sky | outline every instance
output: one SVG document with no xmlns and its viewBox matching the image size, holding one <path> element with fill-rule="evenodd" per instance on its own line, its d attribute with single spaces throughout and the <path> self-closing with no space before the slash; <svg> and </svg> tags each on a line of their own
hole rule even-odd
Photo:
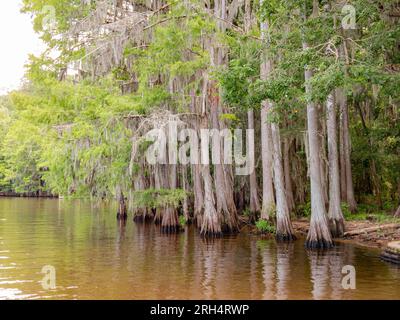
<svg viewBox="0 0 400 320">
<path fill-rule="evenodd" d="M 37 34 L 33 31 L 32 22 L 30 16 L 19 12 L 22 0 L 1 0 L 0 3 L 0 95 L 19 87 L 24 74 L 24 66 L 28 59 L 28 55 L 32 53 L 37 55 L 43 51 L 45 47 Z"/>
</svg>

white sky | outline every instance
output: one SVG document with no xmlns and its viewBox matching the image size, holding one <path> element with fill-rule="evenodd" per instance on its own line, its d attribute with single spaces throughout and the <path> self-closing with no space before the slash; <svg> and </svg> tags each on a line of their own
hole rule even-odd
<svg viewBox="0 0 400 320">
<path fill-rule="evenodd" d="M 37 55 L 44 51 L 45 46 L 38 36 L 33 30 L 31 19 L 29 15 L 20 13 L 21 0 L 0 0 L 0 95 L 5 93 L 10 90 L 16 89 L 20 86 L 24 73 L 24 66 L 28 59 L 30 53 Z"/>
</svg>

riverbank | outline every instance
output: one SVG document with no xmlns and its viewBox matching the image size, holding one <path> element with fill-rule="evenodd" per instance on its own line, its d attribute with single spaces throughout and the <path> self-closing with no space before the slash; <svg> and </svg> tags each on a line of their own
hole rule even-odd
<svg viewBox="0 0 400 320">
<path fill-rule="evenodd" d="M 366 220 L 348 221 L 345 222 L 345 230 L 346 230 L 344 238 L 334 240 L 338 242 L 351 242 L 363 246 L 371 248 L 385 248 L 389 242 L 396 241 L 400 241 L 400 219 L 394 220 L 393 221 L 379 222 Z M 306 237 L 309 226 L 309 221 L 305 219 L 293 221 L 293 226 L 297 235 Z"/>
</svg>

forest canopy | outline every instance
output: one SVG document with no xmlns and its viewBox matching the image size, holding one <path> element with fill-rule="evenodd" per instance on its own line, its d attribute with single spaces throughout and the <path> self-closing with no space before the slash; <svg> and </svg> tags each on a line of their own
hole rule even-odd
<svg viewBox="0 0 400 320">
<path fill-rule="evenodd" d="M 358 212 L 381 212 L 400 215 L 400 46 L 400 9 L 396 0 L 303 0 L 299 1 L 241 0 L 24 0 L 22 12 L 33 16 L 33 26 L 48 47 L 41 56 L 30 56 L 23 87 L 0 99 L 0 193 L 16 193 L 22 195 L 51 195 L 115 200 L 118 204 L 118 217 L 124 219 L 130 213 L 136 221 L 149 220 L 159 224 L 168 232 L 177 232 L 184 223 L 195 223 L 202 234 L 212 236 L 238 231 L 243 220 L 263 225 L 281 240 L 294 240 L 291 220 L 300 215 L 310 217 L 311 224 L 307 242 L 309 246 L 328 247 L 332 245 L 332 237 L 343 236 L 345 217 Z M 142 139 L 151 129 L 162 129 L 168 137 L 171 120 L 198 133 L 203 129 L 254 129 L 254 153 L 249 155 L 256 169 L 247 176 L 235 175 L 234 164 L 217 164 L 147 163 L 144 154 L 151 143 Z M 227 146 L 221 143 L 217 148 L 222 156 Z"/>
</svg>

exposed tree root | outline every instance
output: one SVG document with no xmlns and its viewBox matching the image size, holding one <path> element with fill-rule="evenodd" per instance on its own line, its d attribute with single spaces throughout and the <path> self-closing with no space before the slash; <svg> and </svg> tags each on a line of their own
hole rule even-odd
<svg viewBox="0 0 400 320">
<path fill-rule="evenodd" d="M 221 227 L 221 230 L 224 235 L 225 234 L 232 234 L 230 235 L 238 234 L 239 232 L 239 228 L 231 228 L 229 225 L 225 224 Z"/>
<path fill-rule="evenodd" d="M 342 219 L 336 220 L 338 219 L 329 219 L 329 226 L 331 234 L 333 238 L 340 238 L 344 236 L 345 229 L 344 224 L 344 220 Z"/>
<path fill-rule="evenodd" d="M 153 221 L 155 225 L 160 225 L 162 221 L 163 214 L 163 210 L 161 209 L 156 209 L 155 212 L 154 216 L 154 220 Z"/>
<path fill-rule="evenodd" d="M 200 235 L 205 238 L 219 238 L 223 237 L 223 233 L 221 232 L 205 231 L 200 231 Z"/>
<path fill-rule="evenodd" d="M 161 227 L 161 231 L 164 233 L 176 233 L 180 232 L 181 228 L 179 222 L 177 210 L 173 208 L 169 207 L 164 210 L 162 217 Z"/>
</svg>

